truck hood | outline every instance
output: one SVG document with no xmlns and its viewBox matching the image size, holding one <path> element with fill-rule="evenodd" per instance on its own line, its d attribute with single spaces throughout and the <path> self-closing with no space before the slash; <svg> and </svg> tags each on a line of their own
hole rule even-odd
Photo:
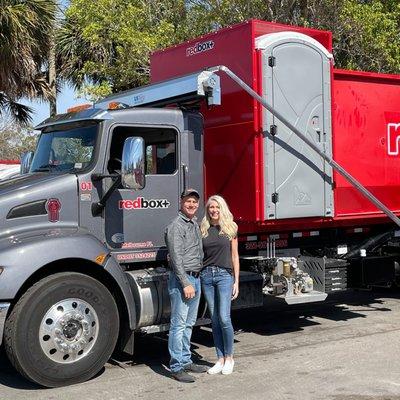
<svg viewBox="0 0 400 400">
<path fill-rule="evenodd" d="M 17 176 L 10 179 L 0 182 L 0 196 L 7 193 L 11 191 L 14 193 L 24 187 L 39 184 L 44 182 L 48 182 L 59 178 L 61 176 L 59 175 L 39 173 L 32 173 L 34 174 L 29 174 Z"/>
<path fill-rule="evenodd" d="M 16 177 L 0 183 L 0 238 L 31 230 L 52 228 L 59 227 L 78 227 L 77 175 L 68 174 L 56 175 L 57 174 L 35 173 Z M 47 206 L 50 199 L 53 199 L 53 204 L 57 205 L 58 210 L 53 210 L 51 216 Z"/>
</svg>

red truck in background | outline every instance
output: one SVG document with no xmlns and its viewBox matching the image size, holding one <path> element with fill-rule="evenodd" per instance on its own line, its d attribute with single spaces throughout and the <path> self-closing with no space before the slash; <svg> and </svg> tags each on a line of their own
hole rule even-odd
<svg viewBox="0 0 400 400">
<path fill-rule="evenodd" d="M 152 54 L 151 62 L 151 75 L 153 83 L 216 65 L 224 65 L 231 69 L 253 89 L 267 98 L 279 110 L 279 90 L 284 97 L 289 93 L 291 97 L 282 107 L 293 107 L 293 119 L 312 116 L 303 125 L 330 137 L 323 142 L 330 145 L 333 158 L 357 178 L 393 211 L 400 212 L 400 172 L 399 168 L 400 116 L 400 76 L 340 70 L 334 68 L 333 58 L 329 54 L 332 50 L 332 36 L 330 32 L 252 20 Z M 217 192 L 229 198 L 237 219 L 250 224 L 246 231 L 267 224 L 269 231 L 288 229 L 362 225 L 381 222 L 383 214 L 364 198 L 342 178 L 334 172 L 332 177 L 333 207 L 329 216 L 328 210 L 311 210 L 304 212 L 295 208 L 282 214 L 278 208 L 272 217 L 266 208 L 271 194 L 263 190 L 273 182 L 265 171 L 266 165 L 270 166 L 268 157 L 275 156 L 281 151 L 281 146 L 272 153 L 265 149 L 265 132 L 274 122 L 270 115 L 265 115 L 261 106 L 237 85 L 226 77 L 222 77 L 222 106 L 211 110 L 202 108 L 205 120 L 205 170 L 206 196 Z M 312 62 L 320 65 L 320 60 L 308 59 L 300 53 L 299 46 L 290 46 L 290 35 L 297 41 L 304 40 L 295 33 L 305 34 L 310 39 L 310 43 L 304 43 L 306 53 L 315 40 L 324 47 L 331 62 L 325 76 L 313 76 Z M 277 44 L 271 44 L 275 59 L 275 65 L 270 67 L 265 62 L 266 50 L 262 46 L 262 38 L 275 34 L 279 36 L 280 32 L 294 32 Z M 321 103 L 325 110 L 308 109 L 306 99 L 308 86 L 322 84 L 320 96 L 326 96 Z M 272 185 L 275 190 L 282 189 L 282 182 L 278 180 Z M 269 88 L 265 79 L 273 80 Z M 278 127 L 276 138 L 282 137 Z M 328 116 L 323 122 L 321 115 Z M 295 167 L 289 173 L 297 172 Z M 313 111 L 319 119 L 314 119 Z M 309 217 L 301 221 L 299 217 Z"/>
<path fill-rule="evenodd" d="M 294 124 L 378 198 L 395 214 L 400 213 L 400 171 L 399 167 L 400 147 L 400 76 L 384 74 L 339 70 L 334 68 L 331 32 L 255 20 L 251 20 L 151 54 L 151 79 L 153 83 L 216 65 L 225 65 Z M 208 109 L 203 105 L 201 109 L 205 120 L 205 150 L 204 175 L 206 196 L 219 193 L 228 199 L 240 227 L 243 249 L 262 250 L 271 235 L 277 247 L 299 249 L 299 253 L 314 255 L 345 255 L 353 246 L 365 251 L 362 245 L 376 235 L 392 230 L 395 226 L 387 217 L 340 175 L 234 82 L 225 76 L 221 76 L 222 107 Z"/>
</svg>

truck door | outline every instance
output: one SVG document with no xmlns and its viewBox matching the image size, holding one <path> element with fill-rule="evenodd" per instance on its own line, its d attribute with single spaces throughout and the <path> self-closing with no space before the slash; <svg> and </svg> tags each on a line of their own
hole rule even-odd
<svg viewBox="0 0 400 400">
<path fill-rule="evenodd" d="M 164 231 L 166 226 L 177 214 L 179 203 L 178 138 L 176 129 L 165 127 L 142 127 L 120 126 L 113 129 L 107 167 L 108 173 L 119 172 L 121 162 L 123 143 L 128 136 L 142 136 L 145 142 L 146 183 L 144 189 L 135 191 L 126 189 L 121 186 L 115 190 L 106 204 L 105 210 L 104 233 L 107 245 L 117 251 L 117 258 L 121 261 L 131 261 L 141 257 L 150 259 L 158 257 L 160 249 L 165 246 L 164 239 Z"/>
<path fill-rule="evenodd" d="M 263 94 L 269 103 L 327 154 L 331 154 L 332 141 L 331 135 L 330 64 L 329 54 L 321 45 L 307 36 L 287 32 L 267 35 L 258 39 L 258 46 L 261 50 Z M 274 219 L 333 215 L 332 170 L 327 163 L 275 117 L 265 109 L 263 117 L 264 145 L 264 174 L 266 181 L 264 188 L 266 219 Z"/>
</svg>

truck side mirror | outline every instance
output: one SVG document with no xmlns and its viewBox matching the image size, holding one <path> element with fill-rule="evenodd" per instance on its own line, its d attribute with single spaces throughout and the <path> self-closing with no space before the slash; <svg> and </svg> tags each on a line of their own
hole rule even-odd
<svg viewBox="0 0 400 400">
<path fill-rule="evenodd" d="M 137 190 L 143 189 L 145 185 L 145 148 L 144 139 L 141 137 L 129 137 L 125 140 L 124 144 L 122 156 L 121 179 L 123 187 L 128 189 Z"/>
<path fill-rule="evenodd" d="M 21 175 L 26 174 L 29 172 L 33 157 L 34 153 L 31 151 L 30 151 L 22 154 L 20 158 L 20 173 Z"/>
</svg>

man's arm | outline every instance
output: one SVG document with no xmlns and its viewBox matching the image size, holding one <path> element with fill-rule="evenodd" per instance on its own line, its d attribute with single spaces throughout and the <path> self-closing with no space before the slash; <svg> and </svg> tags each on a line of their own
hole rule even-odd
<svg viewBox="0 0 400 400">
<path fill-rule="evenodd" d="M 184 233 L 181 227 L 177 223 L 172 223 L 167 227 L 166 232 L 165 238 L 170 258 L 170 263 L 173 271 L 177 277 L 183 288 L 191 285 L 191 284 L 185 271 L 183 263 L 184 249 Z"/>
</svg>

